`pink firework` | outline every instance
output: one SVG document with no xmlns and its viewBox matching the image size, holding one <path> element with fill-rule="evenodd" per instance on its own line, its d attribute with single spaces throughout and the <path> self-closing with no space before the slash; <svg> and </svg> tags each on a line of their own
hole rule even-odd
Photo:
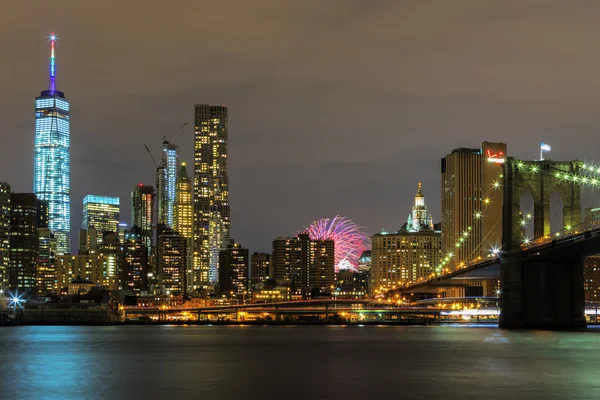
<svg viewBox="0 0 600 400">
<path fill-rule="evenodd" d="M 357 271 L 358 260 L 362 252 L 370 248 L 370 238 L 352 221 L 344 217 L 336 216 L 333 218 L 324 218 L 313 222 L 301 231 L 308 233 L 311 239 L 325 240 L 332 239 L 335 243 L 335 269 L 336 273 L 340 270 L 348 270 Z"/>
</svg>

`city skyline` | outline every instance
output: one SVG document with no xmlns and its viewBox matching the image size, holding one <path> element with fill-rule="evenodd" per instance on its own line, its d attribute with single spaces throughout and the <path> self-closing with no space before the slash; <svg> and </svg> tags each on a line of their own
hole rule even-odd
<svg viewBox="0 0 600 400">
<path fill-rule="evenodd" d="M 552 0 L 350 0 L 106 1 L 56 0 L 49 2 L 15 1 L 0 5 L 0 88 L 0 135 L 0 391 L 6 399 L 84 398 L 331 399 L 468 399 L 594 399 L 600 391 L 595 372 L 600 363 L 594 352 L 600 330 L 600 156 L 596 154 L 600 127 L 600 86 L 597 82 L 600 2 Z"/>
<path fill-rule="evenodd" d="M 559 3 L 544 3 L 545 16 L 533 17 L 541 2 L 496 14 L 494 7 L 454 5 L 463 16 L 489 22 L 469 29 L 470 46 L 459 45 L 467 39 L 461 27 L 463 20 L 430 20 L 427 8 L 416 4 L 409 8 L 421 25 L 410 24 L 406 18 L 407 6 L 388 4 L 366 10 L 359 5 L 346 6 L 336 18 L 337 3 L 317 7 L 317 2 L 278 10 L 275 15 L 262 17 L 284 29 L 285 47 L 276 38 L 229 57 L 210 43 L 205 49 L 214 59 L 199 50 L 190 56 L 187 29 L 203 31 L 184 18 L 168 37 L 154 41 L 131 34 L 124 17 L 114 16 L 114 32 L 98 36 L 99 19 L 89 18 L 90 29 L 76 30 L 72 22 L 87 15 L 86 10 L 54 10 L 46 4 L 33 11 L 16 4 L 11 11 L 21 25 L 15 26 L 3 19 L 4 40 L 17 41 L 17 46 L 7 45 L 7 59 L 22 60 L 8 65 L 0 81 L 14 96 L 2 99 L 3 131 L 10 132 L 0 158 L 2 180 L 10 183 L 14 192 L 29 192 L 32 184 L 32 133 L 31 97 L 45 84 L 47 43 L 42 38 L 54 29 L 64 41 L 57 44 L 60 54 L 60 90 L 66 91 L 73 106 L 72 139 L 72 208 L 89 192 L 118 196 L 125 205 L 132 186 L 140 182 L 154 186 L 155 171 L 141 144 L 146 143 L 157 154 L 163 137 L 186 120 L 191 123 L 190 106 L 197 103 L 226 104 L 230 111 L 230 164 L 232 217 L 232 236 L 254 251 L 268 251 L 271 240 L 319 218 L 344 214 L 371 233 L 400 228 L 403 220 L 417 181 L 422 181 L 429 194 L 429 208 L 439 223 L 439 159 L 456 147 L 477 145 L 482 139 L 507 142 L 512 156 L 528 159 L 538 158 L 540 140 L 552 144 L 551 159 L 593 158 L 593 136 L 599 124 L 594 114 L 600 95 L 592 83 L 598 60 L 584 50 L 597 30 L 590 18 L 597 5 L 574 7 L 565 15 Z M 576 22 L 588 30 L 558 40 L 558 32 L 535 33 L 537 24 L 550 24 L 559 16 L 565 24 Z M 154 49 L 182 62 L 157 63 L 152 69 L 130 60 L 129 51 L 144 61 L 151 41 Z M 312 57 L 294 58 L 294 50 L 305 47 L 307 40 L 293 35 L 298 30 L 328 39 L 311 47 Z M 181 147 L 181 159 L 192 165 L 192 129 L 188 126 L 174 142 Z M 585 67 L 551 62 L 555 54 L 585 54 Z M 523 15 L 519 32 L 503 35 L 503 22 L 518 14 Z M 447 31 L 448 42 L 438 46 L 423 34 L 432 29 Z M 231 21 L 261 20 L 241 4 Z M 311 31 L 298 13 L 317 14 L 322 22 Z M 502 60 L 486 56 L 490 41 L 506 51 Z M 354 56 L 357 52 L 384 61 L 373 68 Z M 234 32 L 226 44 L 241 49 L 246 42 Z M 357 111 L 365 108 L 378 114 L 375 125 Z M 374 16 L 389 30 L 390 41 L 385 29 L 368 29 Z M 449 45 L 455 51 L 453 60 L 439 59 Z M 159 18 L 159 13 L 143 10 L 150 24 Z M 72 212 L 72 227 L 81 226 L 79 212 Z M 530 46 L 515 39 L 521 34 L 538 46 Z M 356 33 L 341 20 L 356 21 Z M 257 24 L 251 26 L 253 34 L 265 35 Z M 361 141 L 363 132 L 369 132 L 370 146 Z M 543 44 L 549 41 L 557 46 L 554 54 Z M 452 11 L 439 1 L 440 14 Z M 355 35 L 368 33 L 369 45 Z M 412 41 L 418 41 L 422 54 L 413 49 Z M 526 50 L 532 53 L 520 59 L 519 52 Z M 126 209 L 121 221 L 130 220 Z M 135 11 L 126 5 L 124 15 Z M 209 10 L 221 16 L 224 9 Z M 332 48 L 332 39 L 342 44 Z M 335 57 L 324 56 L 330 49 Z M 528 94 L 515 98 L 511 93 Z"/>
</svg>

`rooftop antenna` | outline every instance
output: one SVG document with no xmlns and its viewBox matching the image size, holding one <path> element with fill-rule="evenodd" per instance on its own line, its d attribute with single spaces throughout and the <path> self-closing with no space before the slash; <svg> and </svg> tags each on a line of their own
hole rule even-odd
<svg viewBox="0 0 600 400">
<path fill-rule="evenodd" d="M 49 36 L 51 44 L 51 53 L 49 71 L 49 85 L 48 89 L 51 93 L 56 91 L 56 80 L 55 57 L 55 45 L 57 37 L 53 31 Z"/>
</svg>

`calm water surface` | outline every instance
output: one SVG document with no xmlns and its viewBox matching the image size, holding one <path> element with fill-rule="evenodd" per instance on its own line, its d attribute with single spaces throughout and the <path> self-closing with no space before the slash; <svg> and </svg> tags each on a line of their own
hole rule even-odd
<svg viewBox="0 0 600 400">
<path fill-rule="evenodd" d="M 593 329 L 580 333 L 527 332 L 505 331 L 493 328 L 453 327 L 356 327 L 313 326 L 267 327 L 214 326 L 163 326 L 66 327 L 43 326 L 0 328 L 0 398 L 15 399 L 153 399 L 157 398 L 178 399 L 369 399 L 600 399 L 600 330 Z"/>
</svg>

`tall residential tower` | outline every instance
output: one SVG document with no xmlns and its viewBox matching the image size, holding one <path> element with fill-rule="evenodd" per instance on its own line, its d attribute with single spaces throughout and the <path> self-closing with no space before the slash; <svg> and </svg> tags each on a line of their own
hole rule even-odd
<svg viewBox="0 0 600 400">
<path fill-rule="evenodd" d="M 226 106 L 214 106 L 198 103 L 195 107 L 194 148 L 195 155 L 194 172 L 194 255 L 192 290 L 211 287 L 217 283 L 219 274 L 219 251 L 226 249 L 229 243 L 230 219 L 229 192 L 227 167 L 228 143 L 228 114 Z"/>
<path fill-rule="evenodd" d="M 192 198 L 191 183 L 186 170 L 186 163 L 182 162 L 177 180 L 176 195 L 174 210 L 174 230 L 182 235 L 186 240 L 186 248 L 187 252 L 186 263 L 186 283 L 188 287 L 187 291 L 191 293 L 192 285 L 193 259 L 192 255 L 193 231 L 193 213 Z"/>
<path fill-rule="evenodd" d="M 48 90 L 42 91 L 40 96 L 36 97 L 35 110 L 34 171 L 33 189 L 38 199 L 47 202 L 48 208 L 49 227 L 55 236 L 57 244 L 57 252 L 62 254 L 70 252 L 70 126 L 69 103 L 66 99 L 63 92 L 56 90 L 55 45 L 56 37 L 53 33 L 50 37 L 51 49 L 50 67 L 49 71 L 50 77 Z"/>
<path fill-rule="evenodd" d="M 158 193 L 158 223 L 163 225 L 168 228 L 174 228 L 174 211 L 178 173 L 179 160 L 178 153 L 178 146 L 165 140 L 163 143 L 161 168 L 159 172 Z"/>
</svg>

